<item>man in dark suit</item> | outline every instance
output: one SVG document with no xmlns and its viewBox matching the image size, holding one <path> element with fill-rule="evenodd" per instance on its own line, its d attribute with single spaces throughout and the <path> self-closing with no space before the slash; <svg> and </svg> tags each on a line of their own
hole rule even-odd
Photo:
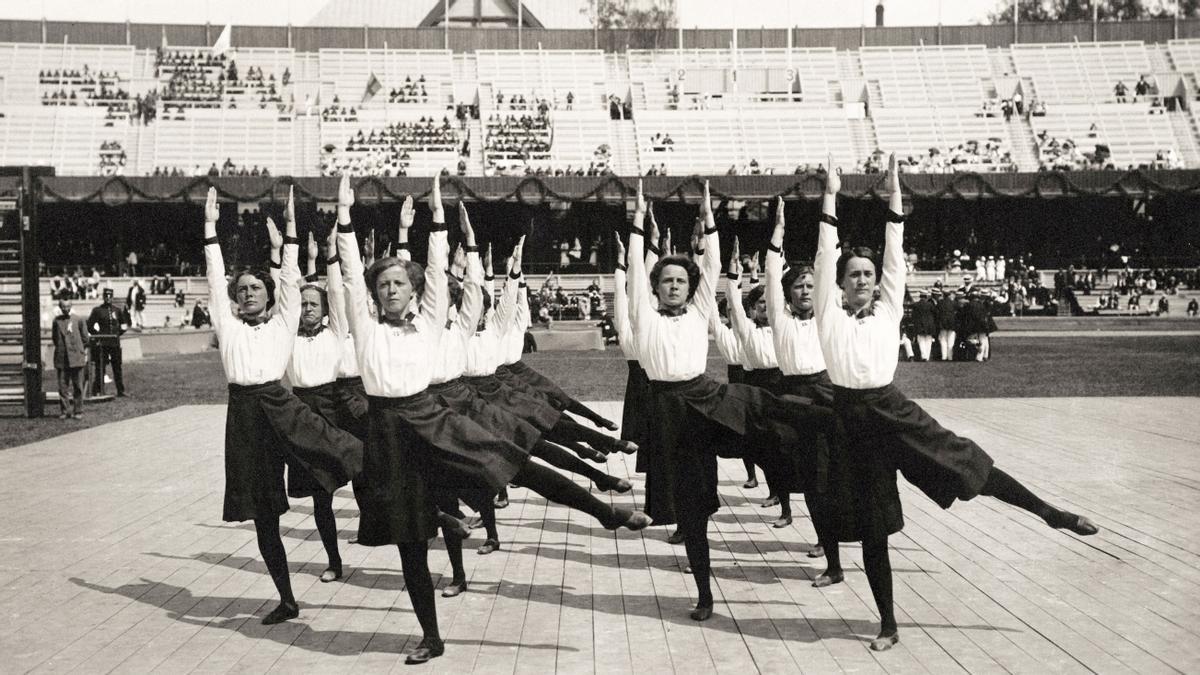
<svg viewBox="0 0 1200 675">
<path fill-rule="evenodd" d="M 941 360 L 946 361 L 953 360 L 953 352 L 956 336 L 956 315 L 957 309 L 953 295 L 953 291 L 948 290 L 941 294 L 935 287 L 934 292 L 935 302 L 935 314 L 938 331 L 938 342 L 941 353 Z"/>
<path fill-rule="evenodd" d="M 930 361 L 934 337 L 937 333 L 937 323 L 935 315 L 935 305 L 929 300 L 928 293 L 924 290 L 918 291 L 919 299 L 912 307 L 911 318 L 919 350 L 919 360 Z"/>
<path fill-rule="evenodd" d="M 60 419 L 78 418 L 82 416 L 83 393 L 81 386 L 81 373 L 87 362 L 87 344 L 89 335 L 86 323 L 83 318 L 71 314 L 72 303 L 68 298 L 59 299 L 60 314 L 55 317 L 52 327 L 52 339 L 54 347 L 54 361 L 59 389 L 60 405 Z"/>
<path fill-rule="evenodd" d="M 93 337 L 92 342 L 92 355 L 95 369 L 90 393 L 94 395 L 103 393 L 104 374 L 108 363 L 111 363 L 118 397 L 126 396 L 123 380 L 120 336 L 130 327 L 131 321 L 127 310 L 116 308 L 112 303 L 114 292 L 110 287 L 103 290 L 103 303 L 92 310 L 87 321 L 88 328 Z"/>
</svg>

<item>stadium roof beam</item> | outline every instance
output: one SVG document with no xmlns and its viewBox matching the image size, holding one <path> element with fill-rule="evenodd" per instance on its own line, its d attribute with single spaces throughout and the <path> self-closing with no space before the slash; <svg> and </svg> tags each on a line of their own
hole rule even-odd
<svg viewBox="0 0 1200 675">
<path fill-rule="evenodd" d="M 1200 170 L 1148 171 L 1121 171 L 971 174 L 906 174 L 901 177 L 906 197 L 933 199 L 1119 197 L 1143 197 L 1155 195 L 1200 194 Z M 202 203 L 209 185 L 216 186 L 223 201 L 252 202 L 282 202 L 293 184 L 300 198 L 322 202 L 336 202 L 338 179 L 330 177 L 206 177 L 184 178 L 133 177 L 57 177 L 40 178 L 37 194 L 43 202 L 73 202 L 118 205 L 134 202 Z M 442 194 L 449 200 L 522 202 L 532 204 L 574 202 L 625 202 L 633 197 L 638 177 L 526 177 L 446 177 Z M 816 199 L 823 192 L 824 179 L 819 175 L 708 176 L 714 197 L 746 200 L 771 199 L 775 197 Z M 382 178 L 353 178 L 358 202 L 370 203 L 422 196 L 428 191 L 428 177 Z M 700 197 L 705 176 L 661 176 L 643 178 L 646 193 L 651 199 L 694 201 Z M 882 199 L 884 175 L 844 175 L 842 196 L 853 199 Z M 0 178 L 0 197 L 16 190 L 16 178 Z"/>
<path fill-rule="evenodd" d="M 518 14 L 521 18 L 520 21 L 525 27 L 537 29 L 544 28 L 543 24 L 518 0 L 437 0 L 435 5 L 420 23 L 419 28 L 438 27 L 444 20 L 450 23 L 473 27 L 502 26 L 515 28 L 518 24 Z M 455 15 L 452 11 L 447 18 L 447 7 L 456 5 L 460 2 L 470 2 L 473 6 L 471 13 Z M 499 10 L 499 14 L 484 14 L 483 8 L 485 4 L 495 7 Z"/>
</svg>

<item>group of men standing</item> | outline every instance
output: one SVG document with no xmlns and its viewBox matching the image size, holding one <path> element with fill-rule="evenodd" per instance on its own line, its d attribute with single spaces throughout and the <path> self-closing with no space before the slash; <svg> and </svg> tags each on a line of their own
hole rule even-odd
<svg viewBox="0 0 1200 675">
<path fill-rule="evenodd" d="M 929 291 L 919 290 L 917 301 L 912 304 L 910 319 L 918 348 L 917 360 L 928 361 L 933 358 L 933 347 L 936 339 L 940 360 L 947 361 L 954 360 L 956 349 L 961 358 L 973 358 L 979 362 L 990 358 L 990 333 L 997 329 L 989 307 L 979 288 L 971 286 L 965 293 L 936 286 Z"/>
<path fill-rule="evenodd" d="M 57 376 L 61 419 L 82 417 L 83 387 L 83 369 L 88 366 L 90 349 L 93 372 L 89 395 L 101 395 L 107 366 L 111 364 L 118 398 L 127 396 L 123 380 L 120 336 L 132 326 L 129 312 L 112 304 L 113 289 L 104 289 L 102 304 L 93 309 L 86 320 L 72 313 L 72 300 L 62 296 L 58 302 L 59 312 L 54 318 L 51 334 L 54 351 L 53 361 Z"/>
</svg>

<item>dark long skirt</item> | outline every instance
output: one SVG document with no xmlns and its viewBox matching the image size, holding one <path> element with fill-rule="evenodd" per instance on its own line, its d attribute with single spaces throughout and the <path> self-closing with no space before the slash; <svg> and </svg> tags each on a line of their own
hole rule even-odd
<svg viewBox="0 0 1200 675">
<path fill-rule="evenodd" d="M 296 463 L 303 467 L 321 488 L 331 493 L 362 472 L 364 451 L 359 441 L 326 421 L 276 381 L 248 386 L 230 384 L 225 434 L 225 470 L 226 480 L 223 511 L 224 521 L 240 521 L 277 516 L 289 510 L 284 481 L 284 463 Z"/>
<path fill-rule="evenodd" d="M 400 398 L 371 397 L 369 401 L 368 424 L 368 440 L 365 447 L 363 475 L 355 482 L 354 494 L 360 510 L 358 541 L 365 546 L 381 546 L 424 541 L 436 535 L 439 526 L 430 478 L 436 469 L 432 459 L 437 453 L 409 422 L 410 406 L 414 409 L 413 417 L 421 418 L 424 414 L 426 394 L 422 392 L 412 397 Z"/>
<path fill-rule="evenodd" d="M 546 396 L 522 383 L 516 387 L 510 386 L 503 380 L 493 375 L 466 377 L 461 378 L 462 382 L 478 396 L 491 405 L 499 407 L 517 416 L 537 428 L 543 434 L 553 428 L 563 416 L 562 411 L 551 403 Z"/>
<path fill-rule="evenodd" d="M 834 387 L 834 408 L 845 430 L 850 461 L 861 471 L 858 482 L 865 487 L 867 516 L 876 528 L 885 526 L 890 534 L 904 526 L 894 473 L 898 470 L 910 482 L 943 508 L 947 508 L 956 500 L 969 500 L 980 493 L 994 462 L 977 444 L 946 429 L 891 384 L 877 389 L 857 390 Z"/>
<path fill-rule="evenodd" d="M 368 406 L 367 395 L 361 377 L 337 378 L 334 384 L 334 398 L 337 417 L 337 425 L 365 443 L 368 431 Z"/>
<path fill-rule="evenodd" d="M 647 406 L 649 405 L 649 378 L 637 360 L 627 360 L 628 373 L 623 405 L 620 438 L 637 444 L 640 448 L 636 454 L 635 470 L 640 473 L 646 473 L 649 457 L 653 452 L 648 443 L 649 423 Z"/>
<path fill-rule="evenodd" d="M 573 398 L 552 381 L 530 367 L 522 361 L 518 361 L 512 364 L 502 365 L 497 368 L 496 374 L 503 382 L 511 384 L 513 381 L 522 382 L 545 395 L 558 411 L 565 410 L 571 402 Z"/>
<path fill-rule="evenodd" d="M 442 403 L 458 414 L 467 416 L 500 438 L 507 439 L 528 452 L 542 438 L 542 432 L 528 422 L 502 407 L 490 403 L 481 397 L 461 377 L 450 381 L 431 385 L 429 390 Z"/>
<path fill-rule="evenodd" d="M 717 486 L 717 449 L 728 446 L 730 437 L 750 438 L 745 448 L 768 447 L 767 438 L 792 435 L 799 453 L 811 447 L 811 434 L 827 432 L 833 422 L 830 412 L 797 397 L 778 397 L 762 388 L 737 384 L 720 384 L 703 375 L 684 382 L 650 381 L 650 416 L 654 422 L 650 442 L 663 453 L 662 470 L 647 473 L 646 511 L 658 524 L 707 518 L 719 509 Z M 773 455 L 753 457 L 769 474 L 776 471 L 777 457 Z"/>
<path fill-rule="evenodd" d="M 334 386 L 332 382 L 327 384 L 309 388 L 293 387 L 291 392 L 313 411 L 331 425 L 339 427 L 334 396 Z M 287 495 L 292 498 L 307 498 L 319 493 L 326 493 L 325 489 L 304 467 L 294 462 L 287 464 Z"/>
</svg>

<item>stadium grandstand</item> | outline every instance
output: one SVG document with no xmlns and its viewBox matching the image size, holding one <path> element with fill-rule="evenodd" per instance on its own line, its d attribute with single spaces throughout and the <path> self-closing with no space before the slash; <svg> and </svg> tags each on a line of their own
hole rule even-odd
<svg viewBox="0 0 1200 675">
<path fill-rule="evenodd" d="M 122 299 L 133 278 L 172 274 L 186 309 L 207 293 L 192 232 L 176 233 L 161 224 L 187 221 L 207 184 L 221 185 L 222 199 L 248 223 L 273 210 L 294 179 L 313 213 L 328 218 L 335 175 L 348 174 L 367 187 L 362 202 L 379 202 L 427 189 L 424 178 L 440 174 L 455 182 L 451 195 L 491 202 L 497 220 L 536 224 L 526 262 L 538 275 L 554 274 L 569 296 L 553 317 L 593 318 L 578 299 L 596 284 L 611 304 L 612 229 L 623 226 L 627 198 L 639 176 L 657 198 L 696 197 L 699 177 L 709 176 L 723 201 L 722 217 L 754 228 L 773 218 L 773 195 L 812 196 L 830 159 L 845 173 L 855 213 L 879 208 L 873 193 L 888 153 L 897 153 L 916 209 L 909 245 L 915 288 L 957 281 L 962 257 L 997 256 L 1032 267 L 1039 286 L 1057 289 L 1056 269 L 1183 269 L 1196 263 L 1195 204 L 1188 190 L 1200 180 L 1200 19 L 908 27 L 866 26 L 854 28 L 600 29 L 586 13 L 589 3 L 572 1 L 400 2 L 332 0 L 299 26 L 0 20 L 0 165 L 47 167 L 28 174 L 39 187 L 22 194 L 22 178 L 0 178 L 0 196 L 36 195 L 41 232 L 37 313 L 48 326 L 52 278 L 104 277 Z M 148 325 L 178 324 L 183 313 L 174 298 L 152 296 Z M 395 207 L 385 203 L 361 219 L 385 232 Z M 787 204 L 795 218 L 816 218 L 816 205 L 803 198 Z M 685 241 L 692 212 L 678 203 L 677 241 Z M 814 240 L 787 243 L 793 257 L 809 257 Z M 1046 311 L 1070 313 L 1073 303 L 1045 296 Z M 983 197 L 1020 198 L 1025 217 L 1013 223 L 1011 201 Z M 16 211 L 5 217 L 5 239 L 15 241 Z M 248 251 L 265 244 L 250 234 L 241 245 Z M 1066 211 L 1053 195 L 1079 207 Z"/>
</svg>

